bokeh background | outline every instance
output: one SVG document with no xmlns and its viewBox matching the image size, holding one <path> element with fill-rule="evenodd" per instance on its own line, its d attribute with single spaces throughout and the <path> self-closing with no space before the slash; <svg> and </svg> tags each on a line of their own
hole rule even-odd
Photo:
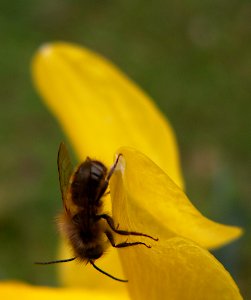
<svg viewBox="0 0 251 300">
<path fill-rule="evenodd" d="M 195 205 L 207 216 L 219 222 L 244 226 L 246 233 L 241 239 L 213 253 L 230 272 L 238 284 L 245 299 L 251 295 L 251 206 L 250 202 L 251 186 L 251 42 L 251 3 L 247 0 L 178 1 L 174 0 L 166 1 L 121 0 L 117 1 L 31 0 L 14 1 L 1 0 L 0 5 L 0 157 L 0 280 L 17 279 L 36 284 L 57 285 L 56 269 L 52 266 L 45 268 L 32 265 L 34 260 L 56 258 L 58 238 L 53 220 L 61 205 L 56 164 L 56 158 L 59 142 L 65 139 L 57 123 L 41 102 L 31 82 L 30 63 L 33 54 L 40 45 L 49 41 L 62 40 L 81 44 L 99 52 L 112 60 L 154 98 L 158 106 L 170 120 L 176 132 L 181 154 L 181 158 L 188 195 Z"/>
</svg>

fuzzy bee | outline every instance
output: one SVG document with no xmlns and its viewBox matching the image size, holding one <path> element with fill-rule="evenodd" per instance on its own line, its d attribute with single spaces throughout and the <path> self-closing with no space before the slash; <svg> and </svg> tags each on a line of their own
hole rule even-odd
<svg viewBox="0 0 251 300">
<path fill-rule="evenodd" d="M 61 143 L 59 148 L 57 161 L 60 186 L 63 203 L 64 208 L 58 219 L 59 230 L 65 235 L 75 255 L 71 258 L 46 262 L 38 262 L 35 264 L 49 264 L 69 262 L 77 259 L 91 264 L 97 270 L 115 280 L 123 282 L 127 282 L 127 280 L 120 279 L 113 276 L 102 270 L 96 266 L 95 261 L 103 255 L 109 244 L 114 247 L 119 248 L 139 245 L 143 245 L 149 248 L 152 247 L 142 242 L 124 242 L 116 244 L 114 238 L 115 234 L 127 236 L 131 235 L 148 237 L 156 241 L 158 240 L 146 234 L 130 231 L 120 230 L 115 225 L 112 217 L 102 212 L 103 197 L 107 192 L 109 181 L 115 170 L 121 156 L 121 154 L 117 156 L 117 159 L 109 171 L 105 165 L 99 161 L 90 159 L 89 157 L 74 170 L 65 144 Z"/>
</svg>

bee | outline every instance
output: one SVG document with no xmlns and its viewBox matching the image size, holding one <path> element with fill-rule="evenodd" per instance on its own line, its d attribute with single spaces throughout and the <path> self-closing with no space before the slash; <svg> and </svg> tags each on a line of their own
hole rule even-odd
<svg viewBox="0 0 251 300">
<path fill-rule="evenodd" d="M 135 236 L 143 236 L 157 241 L 158 239 L 154 238 L 147 234 L 131 231 L 121 230 L 115 225 L 112 217 L 102 211 L 103 197 L 107 192 L 109 181 L 115 170 L 121 156 L 121 154 L 118 155 L 110 170 L 101 162 L 97 160 L 93 160 L 87 157 L 85 161 L 79 165 L 74 170 L 65 144 L 61 143 L 59 147 L 57 162 L 60 186 L 63 203 L 64 208 L 58 219 L 59 230 L 65 235 L 75 255 L 71 258 L 44 262 L 38 262 L 35 264 L 49 264 L 70 262 L 76 259 L 90 264 L 98 271 L 115 280 L 123 282 L 128 282 L 128 280 L 120 279 L 109 274 L 98 267 L 94 262 L 102 256 L 107 249 L 109 245 L 116 248 L 120 248 L 141 245 L 152 248 L 143 242 L 124 242 L 116 244 L 114 239 L 115 234 L 126 236 L 134 235 Z"/>
</svg>

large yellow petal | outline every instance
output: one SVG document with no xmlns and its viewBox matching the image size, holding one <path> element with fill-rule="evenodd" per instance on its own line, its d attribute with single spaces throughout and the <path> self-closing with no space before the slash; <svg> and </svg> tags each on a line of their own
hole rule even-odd
<svg viewBox="0 0 251 300">
<path fill-rule="evenodd" d="M 242 299 L 240 294 L 238 288 L 228 272 L 224 268 L 208 251 L 190 241 L 178 237 L 167 240 L 160 240 L 150 249 L 143 246 L 138 246 L 121 249 L 120 254 L 125 272 L 129 279 L 128 286 L 132 300 L 143 300 L 147 299 L 156 300 L 164 299 L 177 300 L 238 300 Z"/>
<path fill-rule="evenodd" d="M 116 236 L 117 243 L 127 240 L 128 242 L 143 241 L 153 247 L 149 249 L 142 245 L 118 249 L 125 273 L 129 281 L 128 286 L 133 300 L 150 299 L 195 300 L 199 299 L 224 300 L 242 299 L 237 286 L 230 275 L 218 261 L 206 250 L 196 243 L 209 247 L 217 246 L 234 238 L 240 234 L 240 229 L 217 224 L 203 217 L 192 205 L 181 190 L 177 186 L 163 171 L 144 155 L 130 148 L 122 148 L 117 152 L 123 155 L 118 165 L 118 170 L 111 179 L 111 194 L 113 205 L 113 216 L 115 220 L 115 225 L 122 229 L 136 231 L 160 238 L 158 242 L 147 238 L 142 238 L 134 236 Z"/>
<path fill-rule="evenodd" d="M 109 166 L 112 162 L 114 150 L 121 146 L 134 146 L 148 155 L 168 173 L 178 185 L 182 187 L 183 183 L 179 166 L 177 147 L 173 132 L 169 124 L 155 106 L 149 97 L 145 94 L 112 64 L 103 58 L 88 50 L 74 45 L 63 43 L 57 43 L 46 45 L 40 49 L 34 58 L 32 68 L 35 83 L 46 103 L 58 119 L 74 146 L 81 161 L 88 155 L 101 160 Z M 108 278 L 100 278 L 100 274 L 88 267 L 85 271 L 82 266 L 73 263 L 60 265 L 60 279 L 65 284 L 79 286 L 86 286 L 95 285 L 100 289 L 122 289 L 122 285 Z M 108 254 L 100 260 L 99 265 L 116 276 L 121 273 L 118 260 L 113 250 L 109 250 Z M 68 257 L 69 252 L 65 244 L 62 245 L 60 258 Z"/>
<path fill-rule="evenodd" d="M 113 218 L 127 229 L 127 225 L 135 230 L 142 231 L 162 239 L 166 239 L 175 236 L 180 236 L 193 241 L 205 248 L 215 248 L 229 242 L 241 235 L 241 229 L 237 227 L 223 225 L 212 221 L 203 216 L 192 204 L 181 189 L 171 180 L 169 176 L 147 157 L 141 153 L 131 148 L 123 147 L 117 152 L 122 154 L 119 165 L 121 172 L 116 172 L 111 181 L 111 192 L 113 212 Z"/>
<path fill-rule="evenodd" d="M 101 300 L 118 300 L 116 299 L 125 300 L 129 300 L 128 294 L 123 294 L 116 292 L 112 292 L 106 293 L 95 290 L 89 289 L 85 289 L 59 288 L 54 288 L 37 286 L 33 286 L 19 282 L 6 281 L 8 282 L 0 282 L 0 295 L 1 299 L 8 300 L 54 300 L 84 299 L 86 300 L 90 299 Z"/>
<path fill-rule="evenodd" d="M 112 64 L 100 56 L 84 48 L 65 43 L 55 43 L 41 47 L 34 58 L 32 68 L 35 83 L 47 105 L 53 112 L 70 138 L 81 160 L 87 155 L 98 158 L 108 165 L 112 164 L 112 157 L 114 150 L 122 146 L 131 146 L 143 152 L 154 161 L 182 188 L 183 182 L 180 171 L 176 141 L 172 130 L 169 124 L 147 95 Z"/>
</svg>

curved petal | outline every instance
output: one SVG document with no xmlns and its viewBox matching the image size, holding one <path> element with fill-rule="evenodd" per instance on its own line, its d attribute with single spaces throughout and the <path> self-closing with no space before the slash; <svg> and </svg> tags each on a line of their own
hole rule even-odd
<svg viewBox="0 0 251 300">
<path fill-rule="evenodd" d="M 209 252 L 190 241 L 177 237 L 166 240 L 161 240 L 154 245 L 151 249 L 141 246 L 126 248 L 120 251 L 120 254 L 125 272 L 130 279 L 128 283 L 131 299 L 140 300 L 146 299 L 157 300 L 161 299 L 184 300 L 238 300 L 242 299 L 240 294 L 238 288 L 228 272 L 224 268 Z"/>
<path fill-rule="evenodd" d="M 160 166 L 180 187 L 184 186 L 180 170 L 176 141 L 172 130 L 169 124 L 147 95 L 112 64 L 100 56 L 84 48 L 65 43 L 55 43 L 43 46 L 33 59 L 32 69 L 35 83 L 47 105 L 53 112 L 70 138 L 80 158 L 91 155 L 103 161 L 109 166 L 112 162 L 112 157 L 114 150 L 122 146 L 132 146 L 143 152 Z"/>
<path fill-rule="evenodd" d="M 40 49 L 34 58 L 32 68 L 34 80 L 37 87 L 46 103 L 55 115 L 68 135 L 81 160 L 87 155 L 94 157 L 101 160 L 109 166 L 112 162 L 112 157 L 115 149 L 123 145 L 136 147 L 148 155 L 168 173 L 179 186 L 184 186 L 179 165 L 176 141 L 170 126 L 149 98 L 121 72 L 108 61 L 89 50 L 65 43 L 56 43 L 50 45 L 46 45 Z M 74 286 L 95 284 L 100 289 L 111 286 L 115 289 L 122 286 L 106 278 L 98 281 L 100 275 L 93 270 L 84 274 L 84 270 L 76 264 L 61 264 L 60 269 L 60 277 L 63 283 Z M 109 250 L 108 254 L 99 261 L 104 270 L 108 264 L 113 275 L 120 274 L 120 264 L 114 252 Z M 61 249 L 61 257 L 66 257 L 70 254 L 64 243 Z M 92 276 L 92 281 L 88 281 L 89 276 Z"/>
<path fill-rule="evenodd" d="M 166 173 L 162 171 L 159 167 L 143 154 L 131 148 L 124 147 L 119 149 L 118 153 L 123 155 L 120 160 L 120 168 L 121 172 L 117 172 L 112 178 L 111 185 L 111 191 L 113 214 L 115 220 L 119 220 L 119 224 L 132 227 L 137 231 L 143 231 L 147 230 L 150 235 L 156 236 L 161 239 L 166 239 L 175 236 L 180 236 L 193 241 L 205 248 L 215 248 L 229 242 L 241 235 L 241 229 L 237 227 L 223 225 L 212 221 L 203 216 L 191 203 L 184 193 L 169 177 Z"/>
<path fill-rule="evenodd" d="M 43 299 L 50 300 L 79 299 L 111 300 L 115 300 L 119 299 L 124 300 L 129 300 L 128 294 L 123 294 L 115 292 L 106 293 L 95 290 L 89 289 L 91 290 L 85 289 L 86 290 L 67 288 L 55 288 L 45 287 L 33 286 L 19 282 L 8 281 L 6 282 L 0 282 L 0 291 L 1 299 L 8 300 L 17 300 L 21 299 L 30 300 L 45 300 Z"/>
<path fill-rule="evenodd" d="M 119 229 L 131 230 L 158 237 L 159 241 L 155 242 L 148 238 L 143 238 L 127 236 L 128 242 L 143 241 L 153 247 L 149 249 L 142 245 L 120 249 L 119 253 L 125 273 L 129 281 L 128 285 L 132 299 L 138 300 L 151 299 L 193 300 L 202 299 L 220 300 L 224 299 L 232 300 L 242 299 L 237 286 L 230 275 L 218 261 L 207 251 L 191 240 L 199 242 L 205 246 L 215 246 L 234 238 L 240 233 L 239 229 L 217 224 L 203 217 L 192 205 L 183 193 L 167 175 L 150 160 L 138 151 L 128 148 L 122 148 L 117 152 L 123 155 L 118 165 L 118 170 L 111 179 L 111 196 L 113 204 L 113 216 L 115 220 L 115 225 L 119 224 Z M 125 240 L 125 238 L 117 236 L 117 243 Z"/>
</svg>

